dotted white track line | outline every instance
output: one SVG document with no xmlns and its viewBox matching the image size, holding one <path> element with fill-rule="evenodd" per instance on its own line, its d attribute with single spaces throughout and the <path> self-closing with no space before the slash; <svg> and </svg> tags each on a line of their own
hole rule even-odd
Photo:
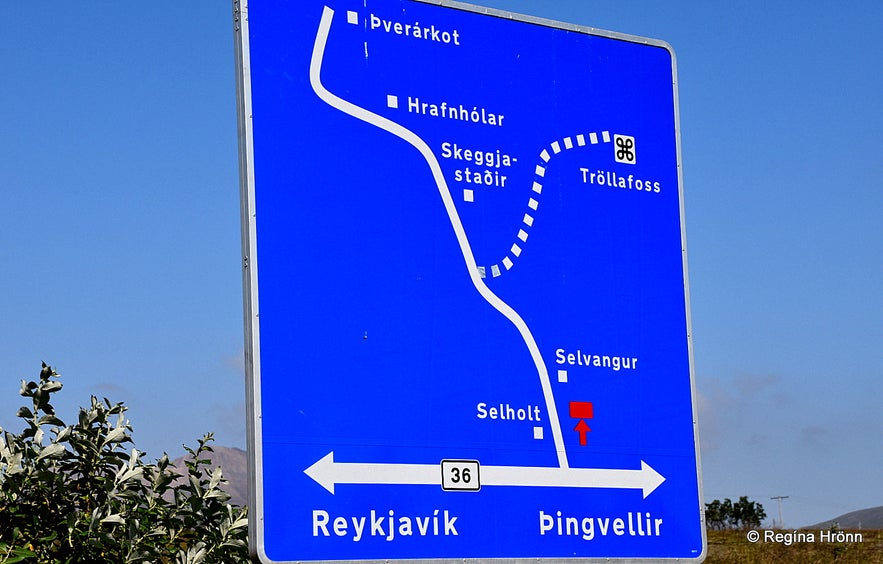
<svg viewBox="0 0 883 564">
<path fill-rule="evenodd" d="M 581 133 L 571 137 L 567 137 L 552 142 L 538 154 L 540 162 L 536 166 L 531 195 L 527 202 L 528 211 L 524 215 L 521 225 L 515 237 L 520 240 L 513 243 L 508 253 L 498 262 L 490 266 L 491 275 L 495 278 L 500 276 L 506 271 L 510 270 L 523 252 L 523 245 L 527 242 L 530 228 L 534 225 L 535 215 L 538 210 L 543 189 L 543 184 L 547 166 L 552 157 L 575 147 L 586 147 L 586 134 Z M 592 146 L 601 142 L 610 144 L 611 136 L 609 131 L 602 131 L 599 136 L 597 132 L 588 132 L 588 141 Z M 479 266 L 478 271 L 482 278 L 486 277 L 487 267 Z M 504 265 L 502 270 L 500 264 Z"/>
</svg>

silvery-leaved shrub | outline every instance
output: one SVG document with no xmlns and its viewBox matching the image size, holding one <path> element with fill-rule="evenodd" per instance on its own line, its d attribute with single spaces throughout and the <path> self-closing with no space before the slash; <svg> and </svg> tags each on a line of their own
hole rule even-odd
<svg viewBox="0 0 883 564">
<path fill-rule="evenodd" d="M 220 488 L 226 483 L 220 468 L 212 469 L 206 455 L 211 452 L 212 434 L 200 438 L 196 449 L 187 447 L 186 474 L 180 475 L 166 454 L 151 464 L 145 461 L 145 454 L 134 448 L 125 405 L 91 397 L 90 406 L 80 408 L 76 423 L 69 425 L 58 418 L 49 400 L 63 388 L 57 373 L 43 362 L 38 381 L 22 381 L 20 395 L 31 400 L 31 406 L 21 407 L 16 414 L 26 424 L 19 434 L 0 428 L 0 563 L 112 563 L 135 562 L 166 563 L 214 563 L 247 561 L 247 509 L 229 504 L 230 496 Z"/>
</svg>

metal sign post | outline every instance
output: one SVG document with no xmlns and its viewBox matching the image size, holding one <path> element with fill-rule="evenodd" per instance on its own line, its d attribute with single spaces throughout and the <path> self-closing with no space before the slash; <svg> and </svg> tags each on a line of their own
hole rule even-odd
<svg viewBox="0 0 883 564">
<path fill-rule="evenodd" d="M 246 329 L 252 475 L 252 549 L 263 562 L 345 562 L 381 560 L 486 561 L 704 559 L 705 548 L 693 384 L 674 55 L 666 43 L 444 1 L 390 0 L 237 1 Z"/>
</svg>

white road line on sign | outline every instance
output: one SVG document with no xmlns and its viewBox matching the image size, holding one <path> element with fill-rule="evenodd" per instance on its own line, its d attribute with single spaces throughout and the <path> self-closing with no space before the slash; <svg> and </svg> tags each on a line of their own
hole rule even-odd
<svg viewBox="0 0 883 564">
<path fill-rule="evenodd" d="M 526 346 L 537 370 L 552 433 L 558 462 L 561 468 L 569 468 L 563 435 L 547 367 L 534 337 L 526 323 L 517 312 L 490 289 L 480 275 L 478 266 L 454 201 L 437 158 L 427 143 L 412 131 L 393 121 L 356 105 L 333 94 L 325 88 L 321 80 L 321 70 L 326 46 L 335 10 L 326 6 L 323 10 L 310 62 L 310 83 L 317 96 L 331 106 L 355 118 L 371 124 L 404 140 L 417 149 L 429 166 L 450 221 L 463 257 L 468 275 L 473 285 L 481 296 L 516 327 Z"/>
<path fill-rule="evenodd" d="M 481 487 L 496 486 L 624 489 L 640 490 L 644 499 L 664 482 L 666 478 L 642 460 L 640 469 L 558 468 L 552 467 L 480 466 L 479 477 Z M 333 450 L 303 472 L 333 495 L 336 485 L 353 484 L 433 485 L 441 487 L 442 475 L 439 464 L 340 463 L 334 461 Z M 535 438 L 542 438 L 542 433 L 535 432 Z"/>
</svg>

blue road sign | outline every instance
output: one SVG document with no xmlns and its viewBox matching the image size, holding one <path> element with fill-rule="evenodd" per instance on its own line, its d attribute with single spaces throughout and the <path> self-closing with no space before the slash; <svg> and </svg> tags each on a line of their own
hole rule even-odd
<svg viewBox="0 0 883 564">
<path fill-rule="evenodd" d="M 505 559 L 702 559 L 705 553 L 692 375 L 674 55 L 665 43 L 508 14 L 453 2 L 403 0 L 237 1 L 246 301 L 252 466 L 252 547 L 263 561 L 466 560 Z"/>
</svg>

